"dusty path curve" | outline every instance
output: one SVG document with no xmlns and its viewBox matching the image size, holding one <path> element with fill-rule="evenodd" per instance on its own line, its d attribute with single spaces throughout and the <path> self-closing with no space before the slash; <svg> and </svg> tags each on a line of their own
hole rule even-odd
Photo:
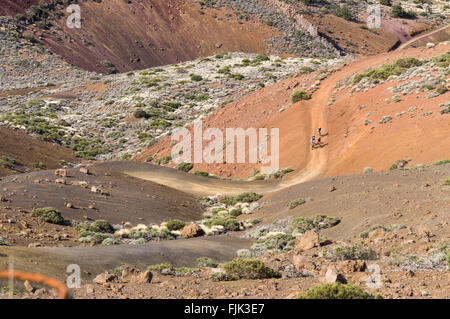
<svg viewBox="0 0 450 319">
<path fill-rule="evenodd" d="M 75 264 L 80 265 L 83 282 L 92 281 L 93 277 L 106 270 L 111 270 L 124 264 L 132 265 L 143 269 L 149 265 L 163 263 L 170 263 L 176 267 L 195 267 L 199 257 L 209 257 L 219 262 L 226 262 L 236 257 L 236 250 L 243 248 L 249 248 L 251 244 L 249 240 L 241 239 L 234 236 L 223 235 L 214 237 L 205 237 L 186 240 L 182 239 L 170 241 L 154 242 L 144 245 L 99 246 L 95 247 L 47 247 L 37 248 L 0 246 L 0 269 L 8 269 L 8 262 L 12 260 L 16 270 L 32 272 L 38 272 L 65 281 L 67 275 L 66 270 L 68 265 Z"/>
</svg>

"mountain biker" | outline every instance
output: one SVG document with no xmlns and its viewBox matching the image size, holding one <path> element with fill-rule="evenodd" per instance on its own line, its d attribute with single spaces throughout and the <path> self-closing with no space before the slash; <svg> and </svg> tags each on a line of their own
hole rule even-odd
<svg viewBox="0 0 450 319">
<path fill-rule="evenodd" d="M 320 138 L 322 130 L 320 126 L 319 126 L 317 130 L 318 131 L 318 135 Z"/>
<path fill-rule="evenodd" d="M 315 136 L 312 136 L 311 140 L 311 144 L 313 150 L 315 146 Z"/>
</svg>

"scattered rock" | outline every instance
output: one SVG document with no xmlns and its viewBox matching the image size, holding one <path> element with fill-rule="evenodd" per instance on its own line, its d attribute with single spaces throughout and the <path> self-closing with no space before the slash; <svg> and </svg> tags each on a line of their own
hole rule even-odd
<svg viewBox="0 0 450 319">
<path fill-rule="evenodd" d="M 324 277 L 320 278 L 323 283 L 332 283 L 339 282 L 345 284 L 347 283 L 347 280 L 344 275 L 340 273 L 333 267 L 329 267 Z"/>
<path fill-rule="evenodd" d="M 295 246 L 295 251 L 301 252 L 304 251 L 311 249 L 320 245 L 319 239 L 319 235 L 316 231 L 312 230 L 308 230 L 304 235 L 300 236 L 296 239 Z"/>
<path fill-rule="evenodd" d="M 195 224 L 189 224 L 183 228 L 181 232 L 181 236 L 185 238 L 191 238 L 203 236 L 205 233 L 201 227 L 199 225 Z"/>
<path fill-rule="evenodd" d="M 99 284 L 103 284 L 111 282 L 116 279 L 116 276 L 112 274 L 107 273 L 103 273 L 101 274 L 100 274 L 94 278 L 93 282 Z"/>
</svg>

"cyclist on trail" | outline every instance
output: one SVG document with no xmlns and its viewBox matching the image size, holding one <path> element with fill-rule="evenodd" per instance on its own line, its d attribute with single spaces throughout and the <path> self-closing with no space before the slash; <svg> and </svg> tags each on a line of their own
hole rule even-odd
<svg viewBox="0 0 450 319">
<path fill-rule="evenodd" d="M 321 136 L 319 135 L 317 139 L 317 143 L 320 147 L 321 143 Z"/>
<path fill-rule="evenodd" d="M 322 130 L 320 126 L 319 126 L 317 130 L 318 131 L 318 135 L 320 138 Z"/>
<path fill-rule="evenodd" d="M 315 146 L 315 136 L 312 136 L 311 140 L 311 144 L 313 150 Z"/>
</svg>

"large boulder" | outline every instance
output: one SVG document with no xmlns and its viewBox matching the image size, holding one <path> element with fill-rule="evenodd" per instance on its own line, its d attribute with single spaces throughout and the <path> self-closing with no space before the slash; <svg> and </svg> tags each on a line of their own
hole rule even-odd
<svg viewBox="0 0 450 319">
<path fill-rule="evenodd" d="M 181 232 L 181 236 L 185 238 L 191 238 L 203 236 L 205 233 L 204 231 L 199 225 L 195 224 L 189 224 L 183 228 Z"/>
<path fill-rule="evenodd" d="M 317 232 L 313 230 L 308 230 L 310 231 L 305 232 L 305 234 L 300 236 L 296 239 L 295 246 L 295 251 L 300 252 L 304 251 L 309 250 L 320 245 L 319 236 Z"/>
<path fill-rule="evenodd" d="M 335 267 L 329 267 L 326 272 L 324 277 L 323 277 L 319 280 L 323 283 L 334 283 L 339 282 L 346 285 L 347 281 L 344 275 L 338 272 Z"/>
<path fill-rule="evenodd" d="M 141 284 L 151 283 L 151 282 L 153 275 L 151 271 L 147 270 L 131 277 L 130 283 Z"/>
<path fill-rule="evenodd" d="M 112 274 L 107 273 L 103 273 L 101 274 L 100 274 L 94 278 L 93 282 L 99 284 L 104 284 L 109 283 L 116 279 L 116 276 Z"/>
</svg>

